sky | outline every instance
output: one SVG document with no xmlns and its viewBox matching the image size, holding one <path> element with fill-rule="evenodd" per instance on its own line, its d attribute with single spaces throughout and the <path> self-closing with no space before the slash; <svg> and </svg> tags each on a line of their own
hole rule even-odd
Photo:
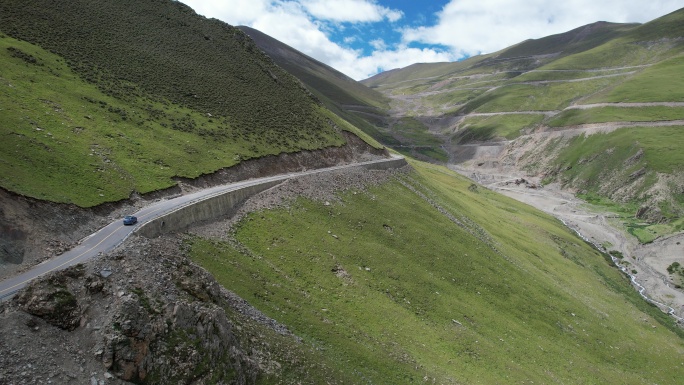
<svg viewBox="0 0 684 385">
<path fill-rule="evenodd" d="M 384 71 L 417 63 L 456 61 L 472 56 L 494 52 L 525 40 L 539 38 L 563 32 L 598 21 L 644 23 L 684 7 L 683 0 L 394 0 L 179 0 L 205 17 L 218 19 L 235 26 L 244 25 L 254 28 L 330 66 L 356 80 L 362 80 Z"/>
</svg>

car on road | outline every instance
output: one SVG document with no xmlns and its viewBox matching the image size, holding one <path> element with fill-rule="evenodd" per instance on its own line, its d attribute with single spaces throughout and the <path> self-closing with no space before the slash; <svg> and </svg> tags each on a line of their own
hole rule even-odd
<svg viewBox="0 0 684 385">
<path fill-rule="evenodd" d="M 124 225 L 133 225 L 137 223 L 137 217 L 128 215 L 124 217 L 123 222 Z"/>
</svg>

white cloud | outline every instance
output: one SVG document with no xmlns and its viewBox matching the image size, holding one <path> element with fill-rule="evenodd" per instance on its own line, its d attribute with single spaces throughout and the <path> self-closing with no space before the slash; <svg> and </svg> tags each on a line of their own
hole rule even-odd
<svg viewBox="0 0 684 385">
<path fill-rule="evenodd" d="M 360 80 L 370 77 L 380 72 L 397 68 L 401 68 L 415 63 L 444 62 L 456 60 L 454 56 L 446 52 L 441 52 L 431 49 L 421 49 L 415 48 L 402 47 L 392 50 L 375 51 L 370 56 L 358 57 L 354 57 L 353 60 L 340 60 L 329 65 L 355 79 Z"/>
<path fill-rule="evenodd" d="M 438 14 L 438 21 L 436 25 L 405 29 L 403 33 L 403 42 L 419 42 L 429 44 L 441 44 L 449 47 L 454 53 L 472 55 L 480 53 L 490 53 L 531 38 L 538 38 L 567 31 L 597 21 L 624 22 L 645 22 L 682 7 L 681 0 L 651 0 L 647 2 L 640 0 L 568 0 L 564 1 L 550 0 L 452 0 Z"/>
<path fill-rule="evenodd" d="M 363 57 L 360 51 L 343 47 L 331 41 L 325 33 L 327 26 L 316 20 L 313 16 L 317 13 L 319 19 L 327 18 L 336 22 L 364 22 L 385 20 L 396 21 L 401 17 L 401 13 L 378 5 L 374 1 L 348 0 L 325 1 L 325 5 L 336 11 L 337 17 L 331 12 L 319 8 L 324 2 L 316 0 L 288 1 L 260 0 L 183 0 L 183 2 L 202 15 L 219 19 L 233 25 L 246 25 L 254 28 L 285 43 L 318 60 L 325 63 L 355 79 L 359 80 L 367 78 L 382 70 L 408 65 L 417 61 L 433 61 L 440 57 L 438 53 L 430 50 L 377 51 L 370 56 Z M 358 37 L 348 37 L 343 40 L 348 44 Z M 445 57 L 439 60 L 449 60 Z"/>
<path fill-rule="evenodd" d="M 272 1 L 268 0 L 232 0 L 228 1 L 216 0 L 181 0 L 181 2 L 193 8 L 195 12 L 206 17 L 219 19 L 232 25 L 248 25 L 260 16 L 272 10 Z"/>
<path fill-rule="evenodd" d="M 357 37 L 355 36 L 345 36 L 343 40 L 345 44 L 351 44 L 357 41 Z"/>
<path fill-rule="evenodd" d="M 371 46 L 376 50 L 385 50 L 387 49 L 387 45 L 383 39 L 374 39 L 369 42 L 370 46 Z"/>
<path fill-rule="evenodd" d="M 398 21 L 403 15 L 402 11 L 393 10 L 379 5 L 372 1 L 364 0 L 301 0 L 301 5 L 313 16 L 319 19 L 340 22 L 378 22 L 386 19 L 392 22 Z"/>
<path fill-rule="evenodd" d="M 407 20 L 401 11 L 382 6 L 379 0 L 181 0 L 200 14 L 222 20 L 232 25 L 246 25 L 257 29 L 308 55 L 329 65 L 357 80 L 363 79 L 382 71 L 421 62 L 452 61 L 464 56 L 493 52 L 531 38 L 537 38 L 563 32 L 601 20 L 615 22 L 643 22 L 651 20 L 682 7 L 681 0 L 497 0 L 451 0 L 437 15 L 437 22 L 433 25 L 426 25 L 414 28 L 402 27 L 398 20 L 408 25 L 418 20 Z M 398 45 L 371 33 L 364 34 L 355 27 L 376 23 L 372 26 L 390 28 L 387 22 L 402 30 L 402 41 Z M 373 51 L 369 54 L 343 46 L 358 43 L 366 37 Z M 417 43 L 447 47 L 446 52 L 436 48 L 409 48 Z M 333 35 L 341 36 L 339 44 L 330 40 Z M 388 0 L 381 0 L 388 4 L 393 4 Z"/>
</svg>

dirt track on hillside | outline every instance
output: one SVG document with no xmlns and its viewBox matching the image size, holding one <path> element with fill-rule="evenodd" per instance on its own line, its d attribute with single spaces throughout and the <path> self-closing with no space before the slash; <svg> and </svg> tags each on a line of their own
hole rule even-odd
<svg viewBox="0 0 684 385">
<path fill-rule="evenodd" d="M 605 103 L 583 104 L 575 104 L 567 107 L 563 110 L 578 109 L 586 109 L 606 107 L 632 108 L 649 107 L 684 107 L 684 102 L 640 102 L 638 103 Z"/>
</svg>

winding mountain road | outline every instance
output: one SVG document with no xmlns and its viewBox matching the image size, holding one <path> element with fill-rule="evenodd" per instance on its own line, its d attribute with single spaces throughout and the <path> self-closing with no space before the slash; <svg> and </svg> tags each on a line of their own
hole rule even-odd
<svg viewBox="0 0 684 385">
<path fill-rule="evenodd" d="M 387 158 L 345 165 L 258 178 L 217 186 L 174 198 L 160 201 L 145 207 L 133 214 L 138 218 L 138 224 L 130 226 L 124 226 L 122 220 L 117 220 L 80 241 L 78 246 L 60 255 L 43 262 L 24 272 L 0 282 L 0 301 L 8 299 L 32 280 L 51 272 L 69 267 L 83 262 L 100 254 L 111 251 L 126 240 L 133 233 L 146 223 L 179 209 L 231 191 L 239 190 L 248 187 L 312 174 L 328 172 L 355 167 L 366 167 L 386 162 L 393 162 L 404 158 L 393 154 L 391 158 Z"/>
</svg>

